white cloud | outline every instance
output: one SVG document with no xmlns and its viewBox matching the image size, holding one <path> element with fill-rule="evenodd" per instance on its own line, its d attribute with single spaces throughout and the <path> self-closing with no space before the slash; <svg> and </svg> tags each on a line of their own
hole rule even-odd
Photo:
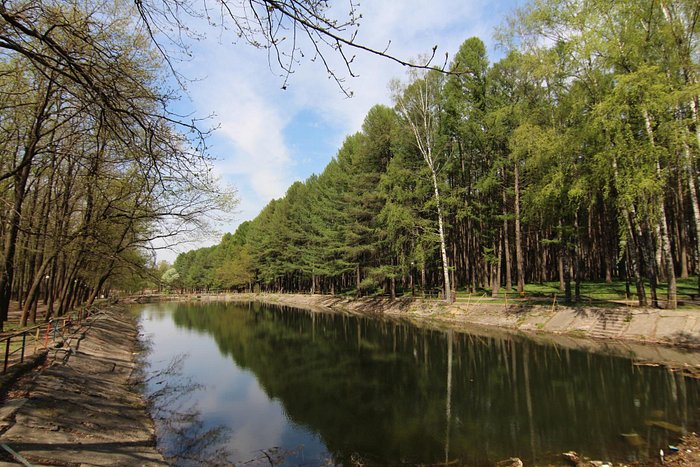
<svg viewBox="0 0 700 467">
<path fill-rule="evenodd" d="M 249 177 L 253 189 L 258 195 L 270 198 L 282 196 L 291 181 L 287 175 L 291 162 L 290 154 L 283 136 L 283 131 L 286 123 L 275 110 L 273 104 L 268 102 L 247 83 L 236 83 L 236 86 L 231 87 L 217 109 L 217 117 L 221 122 L 220 136 L 233 143 L 234 153 L 226 155 L 227 159 L 217 167 L 226 175 L 241 175 Z"/>
<path fill-rule="evenodd" d="M 451 58 L 464 40 L 475 35 L 490 43 L 493 28 L 501 18 L 489 15 L 492 2 L 455 0 L 432 2 L 424 0 L 404 0 L 399 2 L 393 1 L 361 2 L 360 9 L 363 15 L 360 26 L 357 41 L 381 51 L 389 44 L 388 53 L 404 60 L 412 60 L 429 53 L 434 45 L 438 45 L 435 64 L 442 65 L 446 51 Z M 407 69 L 395 62 L 359 51 L 348 50 L 348 54 L 356 54 L 352 69 L 359 77 L 348 77 L 345 83 L 354 93 L 353 99 L 345 98 L 333 80 L 328 79 L 322 66 L 318 63 L 303 63 L 292 77 L 290 89 L 299 108 L 311 108 L 328 120 L 337 122 L 337 127 L 343 130 L 337 137 L 338 145 L 349 134 L 359 130 L 367 111 L 375 104 L 392 105 L 388 89 L 391 78 L 403 78 Z M 328 57 L 333 69 L 344 72 L 344 65 L 338 56 L 332 54 Z M 345 11 L 337 10 L 339 16 Z M 339 8 L 347 5 L 341 2 Z"/>
<path fill-rule="evenodd" d="M 281 90 L 284 80 L 269 62 L 266 52 L 241 43 L 233 44 L 226 37 L 226 30 L 220 37 L 216 31 L 211 31 L 212 37 L 193 45 L 194 59 L 183 66 L 184 75 L 203 79 L 191 85 L 189 92 L 196 114 L 200 116 L 215 113 L 220 129 L 212 140 L 212 153 L 222 159 L 214 166 L 217 174 L 237 187 L 241 200 L 239 220 L 223 229 L 234 230 L 238 222 L 253 218 L 271 199 L 283 196 L 291 182 L 322 171 L 318 158 L 309 158 L 285 138 L 285 130 L 300 114 L 315 115 L 324 120 L 318 131 L 323 133 L 305 140 L 335 141 L 337 151 L 346 136 L 359 130 L 367 111 L 375 104 L 392 105 L 387 84 L 393 78 L 404 78 L 405 68 L 391 61 L 358 51 L 347 51 L 356 55 L 352 70 L 360 77 L 347 77 L 339 56 L 328 50 L 327 58 L 332 68 L 348 78 L 345 85 L 355 93 L 353 99 L 346 98 L 333 80 L 329 79 L 320 61 L 311 62 L 307 43 L 305 50 L 307 58 L 295 68 L 286 91 Z M 494 47 L 491 38 L 494 27 L 502 21 L 503 11 L 508 11 L 517 0 L 486 1 L 444 0 L 438 2 L 423 0 L 375 0 L 361 3 L 362 17 L 357 41 L 377 49 L 383 49 L 391 42 L 388 52 L 403 59 L 412 59 L 429 52 L 434 45 L 439 45 L 435 63 L 443 63 L 445 51 L 452 57 L 463 41 L 472 36 L 480 36 L 492 51 Z M 337 17 L 344 17 L 346 2 L 339 2 L 335 5 Z M 312 132 L 314 124 L 298 125 Z M 327 160 L 335 155 L 335 151 L 328 151 Z"/>
<path fill-rule="evenodd" d="M 198 47 L 203 50 L 197 56 L 194 66 L 207 71 L 208 76 L 191 88 L 190 94 L 199 114 L 214 113 L 214 120 L 220 127 L 213 138 L 212 151 L 220 160 L 215 167 L 217 174 L 234 182 L 249 180 L 241 194 L 245 196 L 251 192 L 267 199 L 282 196 L 293 179 L 288 175 L 292 160 L 282 132 L 289 121 L 288 115 L 279 111 L 279 103 L 276 99 L 277 88 L 271 93 L 269 87 L 274 85 L 274 78 L 260 62 L 259 57 L 257 62 L 249 59 L 250 50 L 238 50 L 239 46 L 222 45 L 211 39 Z"/>
</svg>

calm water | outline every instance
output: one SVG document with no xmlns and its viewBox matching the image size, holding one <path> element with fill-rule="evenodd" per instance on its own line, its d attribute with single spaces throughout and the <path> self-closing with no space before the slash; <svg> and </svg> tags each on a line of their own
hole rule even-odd
<svg viewBox="0 0 700 467">
<path fill-rule="evenodd" d="M 140 312 L 142 329 L 151 342 L 148 392 L 152 395 L 162 449 L 185 465 L 231 461 L 263 465 L 280 462 L 290 465 L 346 464 L 431 464 L 449 462 L 479 466 L 516 456 L 528 464 L 558 461 L 562 452 L 573 450 L 595 459 L 624 460 L 644 459 L 676 440 L 678 430 L 700 430 L 700 382 L 664 368 L 639 366 L 624 358 L 541 345 L 519 337 L 489 337 L 420 328 L 410 324 L 379 319 L 319 313 L 253 304 L 157 304 L 144 306 Z"/>
</svg>

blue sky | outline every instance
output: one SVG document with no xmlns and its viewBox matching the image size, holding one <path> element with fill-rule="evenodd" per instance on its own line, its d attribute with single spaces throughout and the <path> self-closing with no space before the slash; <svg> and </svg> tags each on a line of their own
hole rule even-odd
<svg viewBox="0 0 700 467">
<path fill-rule="evenodd" d="M 404 78 L 407 70 L 391 61 L 358 52 L 352 69 L 360 77 L 347 79 L 346 85 L 355 95 L 347 99 L 320 64 L 307 60 L 298 65 L 285 90 L 281 89 L 284 82 L 279 71 L 269 66 L 267 53 L 242 43 L 233 43 L 234 37 L 211 28 L 205 38 L 192 43 L 193 59 L 175 65 L 187 78 L 197 80 L 188 86 L 187 94 L 178 106 L 178 111 L 199 116 L 214 115 L 212 123 L 220 126 L 209 142 L 211 154 L 217 158 L 214 169 L 223 182 L 235 186 L 240 202 L 233 220 L 218 227 L 220 233 L 233 231 L 243 221 L 253 219 L 270 200 L 281 197 L 292 183 L 320 172 L 336 153 L 345 137 L 359 130 L 367 111 L 375 104 L 392 105 L 388 85 L 393 78 Z M 522 6 L 526 0 L 365 0 L 359 7 L 362 17 L 357 41 L 381 50 L 391 41 L 388 52 L 402 58 L 411 59 L 429 52 L 437 44 L 439 58 L 447 52 L 452 57 L 464 40 L 473 36 L 479 36 L 486 44 L 492 61 L 501 57 L 493 38 L 494 30 L 516 6 Z M 215 236 L 207 240 L 181 245 L 175 251 L 159 253 L 158 258 L 173 262 L 178 252 L 219 242 Z M 342 15 L 347 2 L 335 2 Z"/>
</svg>

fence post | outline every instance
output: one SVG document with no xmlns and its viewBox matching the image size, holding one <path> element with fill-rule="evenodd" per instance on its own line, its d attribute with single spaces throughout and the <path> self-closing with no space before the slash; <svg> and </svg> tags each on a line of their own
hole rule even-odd
<svg viewBox="0 0 700 467">
<path fill-rule="evenodd" d="M 8 364 L 9 352 L 11 339 L 8 335 L 6 345 L 5 358 L 4 365 L 3 374 L 6 373 L 7 368 Z"/>
<path fill-rule="evenodd" d="M 25 352 L 26 338 L 26 330 L 22 335 L 22 341 L 21 358 L 20 363 L 23 363 L 24 359 Z"/>
</svg>

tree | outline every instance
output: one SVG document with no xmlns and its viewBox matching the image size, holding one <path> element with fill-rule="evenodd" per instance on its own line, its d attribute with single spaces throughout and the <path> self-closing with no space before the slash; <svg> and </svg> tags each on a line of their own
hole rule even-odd
<svg viewBox="0 0 700 467">
<path fill-rule="evenodd" d="M 565 52 L 569 62 L 566 68 L 568 75 L 586 86 L 589 101 L 600 117 L 599 125 L 608 141 L 601 151 L 609 159 L 607 179 L 616 181 L 612 195 L 616 198 L 623 245 L 637 277 L 639 302 L 645 302 L 640 276 L 643 268 L 649 279 L 653 305 L 657 303 L 655 286 L 657 278 L 669 280 L 668 307 L 675 307 L 675 278 L 677 263 L 685 264 L 686 234 L 679 234 L 686 228 L 674 222 L 670 213 L 672 209 L 678 212 L 685 203 L 683 190 L 669 189 L 672 184 L 687 184 L 696 239 L 698 230 L 696 174 L 687 171 L 696 149 L 689 141 L 696 138 L 697 132 L 688 130 L 692 125 L 697 92 L 692 90 L 694 72 L 689 67 L 697 38 L 697 5 L 683 1 L 607 3 L 594 0 L 577 3 L 554 0 L 530 4 L 514 17 L 511 26 L 512 36 L 519 38 L 522 47 L 530 51 L 559 48 Z M 550 38 L 548 45 L 542 46 L 542 36 Z M 684 168 L 676 172 L 675 167 L 681 160 Z M 680 232 L 672 242 L 670 232 Z M 674 174 L 690 174 L 684 178 Z M 687 124 L 677 124 L 685 118 Z"/>
<path fill-rule="evenodd" d="M 413 72 L 412 81 L 408 86 L 403 86 L 396 81 L 393 85 L 394 98 L 398 112 L 404 122 L 410 129 L 415 139 L 415 143 L 430 173 L 437 217 L 441 257 L 442 259 L 444 296 L 446 302 L 452 302 L 452 292 L 447 254 L 445 228 L 441 203 L 438 175 L 441 165 L 440 154 L 444 149 L 438 132 L 439 112 L 439 94 L 442 84 L 441 75 L 434 73 L 426 73 L 420 74 Z"/>
<path fill-rule="evenodd" d="M 196 230 L 206 229 L 212 212 L 230 209 L 235 202 L 232 192 L 220 189 L 210 170 L 210 159 L 203 144 L 205 135 L 191 122 L 183 122 L 166 110 L 173 96 L 159 88 L 162 64 L 150 46 L 148 36 L 133 25 L 133 10 L 102 4 L 48 1 L 7 3 L 0 5 L 0 65 L 2 69 L 0 118 L 4 135 L 0 178 L 3 206 L 0 217 L 3 245 L 0 284 L 0 322 L 6 318 L 10 300 L 16 299 L 22 308 L 22 322 L 36 318 L 36 307 L 42 291 L 48 306 L 47 317 L 56 311 L 59 315 L 81 302 L 91 303 L 109 281 L 130 271 L 134 274 L 147 268 L 146 251 L 155 239 L 167 239 Z"/>
<path fill-rule="evenodd" d="M 669 281 L 668 307 L 674 307 L 673 278 L 698 272 L 694 252 L 700 244 L 696 163 L 699 153 L 695 51 L 698 5 L 685 1 L 608 3 L 597 1 L 546 0 L 530 3 L 512 21 L 506 42 L 512 45 L 505 58 L 489 66 L 482 41 L 474 37 L 463 42 L 447 76 L 414 69 L 407 84 L 394 85 L 395 110 L 378 107 L 370 111 L 361 132 L 349 137 L 322 173 L 292 186 L 284 198 L 271 202 L 251 224 L 247 240 L 257 284 L 261 289 L 359 294 L 414 289 L 416 273 L 424 290 L 442 284 L 449 292 L 462 286 L 475 293 L 480 286 L 496 296 L 501 285 L 509 289 L 515 271 L 520 293 L 528 282 L 558 281 L 569 302 L 581 299 L 580 281 L 625 279 L 628 293 L 633 279 L 640 305 L 661 306 L 657 282 Z"/>
<path fill-rule="evenodd" d="M 161 277 L 161 281 L 167 286 L 169 290 L 178 286 L 180 280 L 180 276 L 176 268 L 170 267 L 163 273 Z"/>
<path fill-rule="evenodd" d="M 269 51 L 271 58 L 271 65 L 280 70 L 283 77 L 282 89 L 285 89 L 294 70 L 304 58 L 320 62 L 328 75 L 348 97 L 352 95 L 346 84 L 346 76 L 354 77 L 353 63 L 356 51 L 381 57 L 402 65 L 418 69 L 443 71 L 447 61 L 447 53 L 444 64 L 432 65 L 438 46 L 433 47 L 431 57 L 414 63 L 389 53 L 390 44 L 374 46 L 358 42 L 356 38 L 362 16 L 358 9 L 359 3 L 350 2 L 345 16 L 336 17 L 329 3 L 312 0 L 223 0 L 217 12 L 205 3 L 200 6 L 181 0 L 140 0 L 134 2 L 139 14 L 153 41 L 173 70 L 177 74 L 172 64 L 173 57 L 190 53 L 185 39 L 199 36 L 202 31 L 188 27 L 192 21 L 207 21 L 210 25 L 231 33 L 235 38 L 255 47 Z M 337 59 L 341 62 L 339 67 L 333 66 Z"/>
</svg>

